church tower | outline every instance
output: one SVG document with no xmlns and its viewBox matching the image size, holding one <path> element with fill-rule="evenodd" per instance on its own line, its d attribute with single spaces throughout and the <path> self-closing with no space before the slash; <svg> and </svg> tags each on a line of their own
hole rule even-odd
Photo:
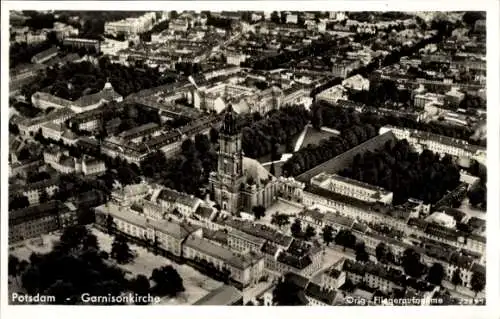
<svg viewBox="0 0 500 319">
<path fill-rule="evenodd" d="M 235 213 L 239 212 L 241 206 L 240 195 L 241 186 L 244 181 L 243 168 L 243 158 L 241 142 L 242 133 L 237 130 L 235 115 L 230 105 L 223 121 L 219 136 L 219 144 L 218 163 L 217 172 L 212 172 L 210 176 L 210 182 L 214 197 L 215 202 L 220 205 L 221 209 L 228 212 Z"/>
</svg>

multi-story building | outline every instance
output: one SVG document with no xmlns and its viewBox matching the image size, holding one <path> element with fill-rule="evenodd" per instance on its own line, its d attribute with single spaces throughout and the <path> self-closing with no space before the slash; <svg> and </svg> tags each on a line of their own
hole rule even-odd
<svg viewBox="0 0 500 319">
<path fill-rule="evenodd" d="M 465 98 L 465 94 L 459 91 L 459 89 L 455 87 L 452 87 L 445 95 L 445 99 L 451 104 L 457 106 L 459 105 L 461 101 Z"/>
<path fill-rule="evenodd" d="M 81 165 L 82 173 L 85 175 L 96 175 L 104 173 L 106 170 L 106 166 L 104 161 L 91 157 L 87 155 L 83 155 L 85 156 L 82 158 Z"/>
<path fill-rule="evenodd" d="M 245 254 L 236 253 L 229 249 L 221 245 L 216 244 L 197 235 L 193 234 L 187 238 L 183 245 L 183 257 L 189 259 L 197 261 L 203 259 L 214 264 L 219 269 L 227 268 L 230 272 L 230 278 L 239 283 L 244 287 L 257 283 L 264 274 L 264 256 L 260 253 L 251 251 Z"/>
<path fill-rule="evenodd" d="M 74 36 L 78 36 L 79 32 L 79 30 L 70 25 L 67 25 L 59 22 L 55 22 L 52 31 L 54 31 L 58 40 L 62 40 L 65 38 Z"/>
<path fill-rule="evenodd" d="M 390 293 L 396 289 L 401 289 L 405 280 L 405 276 L 401 271 L 394 268 L 386 269 L 383 265 L 370 263 L 370 262 L 364 264 L 347 259 L 343 263 L 342 271 L 346 273 L 346 278 L 351 280 L 355 284 L 362 282 L 365 282 L 369 287 L 378 289 L 385 293 Z"/>
<path fill-rule="evenodd" d="M 47 32 L 42 30 L 37 32 L 30 31 L 25 34 L 25 41 L 28 45 L 32 45 L 41 43 L 47 40 Z"/>
<path fill-rule="evenodd" d="M 67 145 L 72 145 L 76 144 L 77 140 L 77 136 L 63 125 L 62 123 L 58 124 L 53 122 L 49 122 L 41 125 L 42 135 L 44 137 L 56 141 L 61 141 Z"/>
<path fill-rule="evenodd" d="M 20 241 L 31 238 L 37 237 L 44 234 L 76 224 L 77 220 L 75 212 L 59 201 L 50 201 L 42 204 L 8 212 L 9 214 L 9 243 Z"/>
<path fill-rule="evenodd" d="M 40 92 L 35 92 L 31 98 L 34 106 L 45 109 L 45 108 L 52 107 L 61 109 L 64 108 L 69 108 L 76 113 L 80 113 L 92 110 L 100 107 L 105 104 L 114 101 L 121 102 L 124 98 L 114 90 L 111 83 L 107 82 L 102 90 L 94 94 L 81 96 L 77 101 L 72 101 L 57 97 L 51 94 Z"/>
<path fill-rule="evenodd" d="M 346 100 L 347 98 L 347 90 L 341 85 L 336 85 L 321 92 L 316 95 L 316 100 L 319 101 L 324 101 L 331 104 L 335 104 L 338 100 Z"/>
<path fill-rule="evenodd" d="M 388 205 L 384 205 L 380 203 L 373 203 L 367 202 L 351 197 L 335 193 L 329 190 L 313 185 L 309 185 L 304 189 L 302 202 L 305 206 L 312 210 L 316 208 L 324 212 L 334 211 L 339 212 L 343 215 L 355 219 L 359 219 L 368 223 L 383 223 L 400 230 L 406 230 L 408 221 L 412 216 L 416 216 L 416 212 L 411 210 L 401 209 Z"/>
<path fill-rule="evenodd" d="M 52 48 L 43 51 L 39 53 L 34 55 L 31 60 L 32 63 L 36 64 L 40 64 L 45 62 L 58 55 L 58 51 L 60 50 L 56 47 L 50 47 Z"/>
<path fill-rule="evenodd" d="M 39 204 L 41 195 L 44 191 L 48 197 L 53 196 L 59 189 L 59 178 L 54 178 L 50 179 L 28 184 L 25 186 L 13 186 L 9 187 L 9 194 L 21 194 L 27 197 L 30 204 L 31 205 Z"/>
<path fill-rule="evenodd" d="M 346 273 L 340 270 L 333 267 L 322 273 L 321 279 L 322 285 L 330 288 L 334 290 L 338 290 L 345 283 L 346 279 Z"/>
<path fill-rule="evenodd" d="M 342 81 L 342 86 L 350 90 L 357 91 L 368 91 L 370 86 L 370 80 L 368 79 L 363 78 L 361 75 L 357 74 Z"/>
<path fill-rule="evenodd" d="M 233 65 L 240 66 L 241 63 L 245 61 L 246 57 L 245 55 L 240 53 L 229 51 L 227 51 L 226 54 L 226 63 L 229 65 Z"/>
<path fill-rule="evenodd" d="M 440 94 L 432 93 L 427 92 L 429 93 L 422 94 L 418 94 L 414 96 L 414 106 L 418 108 L 423 108 L 426 104 L 435 102 L 439 103 L 443 103 L 445 98 L 445 96 Z"/>
<path fill-rule="evenodd" d="M 333 76 L 338 77 L 344 79 L 348 76 L 350 72 L 359 67 L 359 62 L 341 61 L 334 60 L 332 69 Z"/>
<path fill-rule="evenodd" d="M 392 204 L 393 193 L 382 188 L 365 183 L 352 179 L 340 176 L 341 175 L 322 173 L 310 179 L 311 184 L 327 189 L 333 192 L 358 199 L 369 202 L 380 202 L 386 204 Z"/>
<path fill-rule="evenodd" d="M 122 33 L 128 35 L 134 35 L 138 34 L 143 33 L 150 30 L 153 26 L 155 21 L 155 12 L 150 12 L 139 17 L 133 18 L 129 18 L 118 21 L 106 22 L 105 25 L 105 33 L 114 35 Z"/>
<path fill-rule="evenodd" d="M 189 22 L 186 20 L 188 19 L 177 19 L 175 20 L 170 22 L 169 25 L 169 29 L 175 31 L 181 32 L 185 32 L 187 31 L 189 27 Z"/>
<path fill-rule="evenodd" d="M 289 24 L 287 23 L 293 24 L 297 24 L 298 22 L 298 16 L 295 14 L 287 14 L 286 19 L 286 23 Z"/>
<path fill-rule="evenodd" d="M 157 243 L 157 247 L 162 250 L 179 257 L 183 255 L 183 244 L 187 237 L 196 231 L 201 232 L 201 229 L 188 224 L 184 224 L 163 220 L 152 220 L 143 215 L 132 210 L 128 207 L 123 207 L 109 202 L 100 206 L 95 209 L 96 215 L 96 222 L 103 227 L 107 227 L 108 216 L 111 216 L 116 230 L 130 236 L 138 239 Z"/>
<path fill-rule="evenodd" d="M 409 143 L 416 151 L 420 152 L 426 149 L 439 154 L 443 155 L 447 154 L 456 157 L 462 157 L 471 159 L 474 158 L 485 157 L 486 148 L 470 144 L 466 141 L 422 131 L 412 130 L 402 128 L 388 127 L 382 127 L 380 130 L 380 135 L 390 131 L 399 139 L 406 139 Z"/>
<path fill-rule="evenodd" d="M 68 47 L 79 49 L 80 48 L 84 48 L 89 50 L 93 50 L 97 53 L 100 53 L 100 41 L 98 40 L 81 38 L 69 37 L 63 40 L 63 46 Z"/>
</svg>

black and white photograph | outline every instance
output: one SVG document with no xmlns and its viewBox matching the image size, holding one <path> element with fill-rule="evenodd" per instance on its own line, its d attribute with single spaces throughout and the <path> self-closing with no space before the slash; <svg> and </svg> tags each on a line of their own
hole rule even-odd
<svg viewBox="0 0 500 319">
<path fill-rule="evenodd" d="M 495 245 L 488 257 L 498 259 L 498 238 L 489 238 L 489 214 L 498 214 L 497 186 L 498 164 L 489 172 L 490 143 L 488 131 L 491 107 L 486 88 L 490 72 L 499 73 L 487 65 L 488 18 L 486 5 L 482 10 L 371 10 L 326 10 L 319 6 L 287 7 L 286 3 L 266 9 L 201 10 L 186 2 L 171 6 L 102 9 L 95 4 L 79 10 L 27 6 L 2 13 L 2 70 L 2 94 L 2 157 L 2 240 L 2 267 L 3 303 L 14 309 L 19 305 L 155 306 L 362 306 L 383 307 L 408 306 L 465 306 L 481 308 L 498 303 L 498 296 L 486 293 L 489 284 L 498 286 L 498 268 L 495 281 L 487 281 L 487 246 Z M 9 17 L 4 31 L 4 15 Z"/>
</svg>

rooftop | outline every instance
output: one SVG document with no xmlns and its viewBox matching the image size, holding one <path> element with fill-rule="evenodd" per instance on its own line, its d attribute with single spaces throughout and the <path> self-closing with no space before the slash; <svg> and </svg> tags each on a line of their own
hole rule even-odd
<svg viewBox="0 0 500 319">
<path fill-rule="evenodd" d="M 9 214 L 9 225 L 17 225 L 27 221 L 33 220 L 41 218 L 52 215 L 58 215 L 65 212 L 70 210 L 66 206 L 62 205 L 60 201 L 51 201 L 34 206 L 30 206 L 22 209 L 10 211 Z"/>
<path fill-rule="evenodd" d="M 312 282 L 310 282 L 307 286 L 306 290 L 305 291 L 306 296 L 307 296 L 316 300 L 318 300 L 328 305 L 333 305 L 334 302 L 336 297 L 336 291 L 332 290 L 325 289 L 320 286 L 319 285 Z"/>
<path fill-rule="evenodd" d="M 223 261 L 223 262 L 241 270 L 245 269 L 259 260 L 263 258 L 263 256 L 259 254 L 251 252 L 244 255 L 235 253 L 228 248 L 212 243 L 212 242 L 197 236 L 192 235 L 187 238 L 185 242 L 185 246 L 189 247 L 197 251 L 200 251 L 205 254 L 213 257 Z"/>
<path fill-rule="evenodd" d="M 282 246 L 286 247 L 290 245 L 293 239 L 292 237 L 284 235 L 279 232 L 268 226 L 260 224 L 252 224 L 247 221 L 243 221 L 234 219 L 229 219 L 225 221 L 226 225 L 256 237 L 262 238 Z"/>
<path fill-rule="evenodd" d="M 233 304 L 243 297 L 242 293 L 234 287 L 229 285 L 222 285 L 222 286 L 212 291 L 194 303 L 193 305 L 202 305 L 209 306 L 211 305 L 228 306 Z"/>
</svg>

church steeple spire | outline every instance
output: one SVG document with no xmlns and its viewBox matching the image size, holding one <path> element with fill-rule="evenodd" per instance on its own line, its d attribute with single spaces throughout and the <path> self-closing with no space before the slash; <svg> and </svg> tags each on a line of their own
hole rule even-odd
<svg viewBox="0 0 500 319">
<path fill-rule="evenodd" d="M 233 110 L 231 105 L 229 105 L 226 111 L 226 112 L 222 126 L 221 131 L 221 133 L 228 135 L 234 135 L 238 133 L 236 125 L 236 121 L 235 114 Z"/>
</svg>

